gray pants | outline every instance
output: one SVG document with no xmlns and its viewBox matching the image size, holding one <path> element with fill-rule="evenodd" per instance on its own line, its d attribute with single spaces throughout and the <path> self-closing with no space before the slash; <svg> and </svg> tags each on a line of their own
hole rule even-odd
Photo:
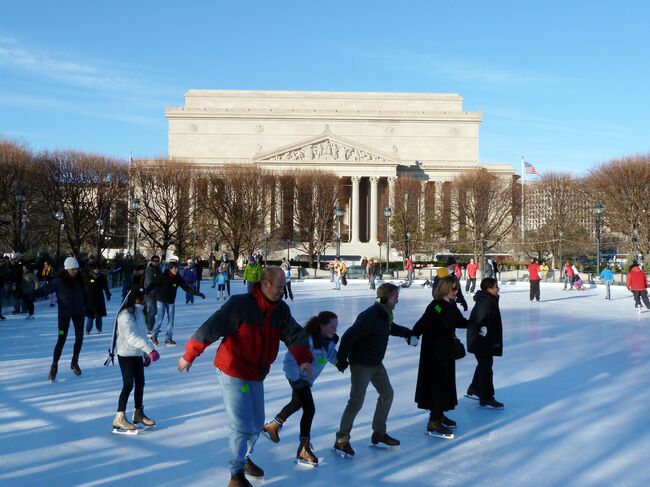
<svg viewBox="0 0 650 487">
<path fill-rule="evenodd" d="M 368 384 L 372 383 L 379 395 L 377 402 L 372 425 L 373 432 L 381 434 L 386 433 L 386 423 L 387 419 L 393 399 L 393 390 L 386 370 L 383 364 L 376 366 L 366 366 L 355 364 L 350 364 L 351 380 L 351 386 L 350 397 L 341 419 L 339 431 L 336 434 L 336 438 L 349 441 L 352 428 L 356 416 L 361 409 L 363 405 Z"/>
</svg>

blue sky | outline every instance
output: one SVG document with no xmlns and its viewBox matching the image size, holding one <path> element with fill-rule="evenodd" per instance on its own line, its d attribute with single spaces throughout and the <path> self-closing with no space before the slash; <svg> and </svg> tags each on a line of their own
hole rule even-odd
<svg viewBox="0 0 650 487">
<path fill-rule="evenodd" d="M 272 1 L 246 2 L 63 1 L 5 0 L 0 4 L 0 136 L 21 141 L 36 150 L 73 148 L 127 158 L 131 150 L 135 157 L 165 156 L 167 151 L 167 128 L 164 107 L 183 105 L 183 94 L 189 89 L 264 89 L 460 93 L 466 111 L 482 111 L 481 162 L 519 164 L 522 154 L 541 171 L 572 171 L 580 174 L 614 157 L 649 152 L 650 42 L 647 37 L 650 2 L 562 1 L 533 2 L 511 1 L 422 2 L 354 1 L 304 2 Z"/>
</svg>

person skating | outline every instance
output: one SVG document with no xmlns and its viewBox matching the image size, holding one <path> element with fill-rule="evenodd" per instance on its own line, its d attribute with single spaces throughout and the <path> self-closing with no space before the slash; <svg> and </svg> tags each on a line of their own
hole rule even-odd
<svg viewBox="0 0 650 487">
<path fill-rule="evenodd" d="M 115 343 L 123 384 L 119 397 L 117 410 L 113 423 L 113 433 L 137 433 L 137 423 L 150 428 L 157 423 L 144 414 L 143 396 L 145 381 L 144 368 L 159 359 L 159 354 L 147 336 L 146 321 L 144 310 L 145 297 L 143 292 L 131 290 L 128 294 L 126 301 L 118 312 L 117 319 Z M 129 396 L 134 389 L 134 410 L 131 423 L 126 416 L 126 409 Z"/>
<path fill-rule="evenodd" d="M 157 291 L 155 288 L 146 294 L 147 318 L 147 328 L 149 333 L 151 333 L 156 322 L 157 304 Z M 159 278 L 162 272 L 160 266 L 160 257 L 157 255 L 153 255 L 150 259 L 150 261 L 145 271 L 144 278 L 144 288 L 146 289 L 155 281 Z"/>
<path fill-rule="evenodd" d="M 610 287 L 614 280 L 614 275 L 612 271 L 608 265 L 601 272 L 599 277 L 606 287 L 605 300 L 610 300 L 611 298 Z"/>
<path fill-rule="evenodd" d="M 256 260 L 254 256 L 251 255 L 249 261 L 246 265 L 243 278 L 244 282 L 247 286 L 247 292 L 251 292 L 255 283 L 261 281 L 262 271 L 261 259 Z"/>
<path fill-rule="evenodd" d="M 338 325 L 338 319 L 335 313 L 328 311 L 324 311 L 309 319 L 304 328 L 309 338 L 310 350 L 314 359 L 311 364 L 313 376 L 307 377 L 302 373 L 293 355 L 289 352 L 285 353 L 284 366 L 284 371 L 292 390 L 291 401 L 282 408 L 272 421 L 264 425 L 264 431 L 271 440 L 276 443 L 280 442 L 279 432 L 286 420 L 294 413 L 302 408 L 303 412 L 300 422 L 299 444 L 296 456 L 298 462 L 313 465 L 318 465 L 318 459 L 312 450 L 310 442 L 312 421 L 315 414 L 315 408 L 311 388 L 327 363 L 336 364 L 337 358 L 336 344 L 338 340 L 336 333 Z"/>
<path fill-rule="evenodd" d="M 481 281 L 480 290 L 474 295 L 475 305 L 472 310 L 467 328 L 467 347 L 469 352 L 474 354 L 477 362 L 472 381 L 467 390 L 466 397 L 478 399 L 481 406 L 494 409 L 503 409 L 504 405 L 494 398 L 495 394 L 493 382 L 493 357 L 503 355 L 503 340 L 502 321 L 499 306 L 499 287 L 496 279 L 486 278 Z"/>
<path fill-rule="evenodd" d="M 226 267 L 224 263 L 221 263 L 218 267 L 215 278 L 216 282 L 218 286 L 217 291 L 217 301 L 221 298 L 225 299 L 224 292 L 226 288 L 226 284 L 228 281 L 228 276 Z"/>
<path fill-rule="evenodd" d="M 205 300 L 205 294 L 195 291 L 193 287 L 186 283 L 182 277 L 178 274 L 179 268 L 178 261 L 173 260 L 169 262 L 167 270 L 161 274 L 145 289 L 145 293 L 148 294 L 155 290 L 157 303 L 156 322 L 152 331 L 152 342 L 158 346 L 158 337 L 165 315 L 167 316 L 167 325 L 165 333 L 165 345 L 175 345 L 176 343 L 173 339 L 173 332 L 175 316 L 175 303 L 178 287 L 180 287 L 188 293 L 198 296 Z"/>
<path fill-rule="evenodd" d="M 476 281 L 478 266 L 475 262 L 473 258 L 471 258 L 470 263 L 466 266 L 467 276 L 465 291 L 467 293 L 473 294 L 475 291 Z"/>
<path fill-rule="evenodd" d="M 58 363 L 67 338 L 71 320 L 74 326 L 75 338 L 71 367 L 73 373 L 78 376 L 82 374 L 78 363 L 84 335 L 84 318 L 88 305 L 85 289 L 84 279 L 79 270 L 79 263 L 75 257 L 67 257 L 64 262 L 64 269 L 48 284 L 36 290 L 30 297 L 43 297 L 53 292 L 57 293 L 58 311 L 58 339 L 54 349 L 52 366 L 48 375 L 48 380 L 55 380 L 58 370 Z"/>
<path fill-rule="evenodd" d="M 283 257 L 282 259 L 281 268 L 285 274 L 286 283 L 284 293 L 284 299 L 288 298 L 293 302 L 293 295 L 291 285 L 291 264 L 287 259 Z"/>
<path fill-rule="evenodd" d="M 573 290 L 574 285 L 575 273 L 572 265 L 569 260 L 563 268 L 562 267 L 561 275 L 563 279 L 564 285 L 563 290 L 567 290 L 567 285 L 571 285 L 569 290 Z"/>
<path fill-rule="evenodd" d="M 650 302 L 648 298 L 647 287 L 647 279 L 645 274 L 637 262 L 633 262 L 629 269 L 628 275 L 626 281 L 626 286 L 633 294 L 635 304 L 635 308 L 640 312 L 642 307 L 641 299 L 646 307 L 646 308 L 650 309 Z"/>
<path fill-rule="evenodd" d="M 197 278 L 197 274 L 194 261 L 191 259 L 187 259 L 187 264 L 182 273 L 182 277 L 185 282 L 189 286 L 195 291 L 199 291 L 196 286 Z M 194 304 L 194 293 L 186 292 L 185 304 Z"/>
<path fill-rule="evenodd" d="M 530 264 L 528 268 L 530 289 L 529 294 L 530 301 L 532 302 L 534 299 L 539 302 L 540 300 L 540 283 L 541 279 L 540 272 L 540 268 L 538 264 L 536 259 L 533 259 Z"/>
<path fill-rule="evenodd" d="M 23 283 L 23 274 L 24 264 L 22 252 L 15 252 L 11 260 L 11 279 L 12 285 L 11 290 L 11 294 L 13 302 L 13 308 L 12 315 L 22 314 L 27 311 L 24 306 L 22 287 Z"/>
<path fill-rule="evenodd" d="M 374 260 L 373 258 L 370 258 L 368 262 L 368 269 L 367 273 L 369 282 L 369 285 L 371 290 L 376 290 L 375 283 L 377 272 L 377 264 Z"/>
<path fill-rule="evenodd" d="M 301 372 L 310 377 L 313 357 L 310 351 L 308 338 L 303 329 L 292 317 L 289 307 L 282 299 L 285 282 L 282 270 L 276 266 L 269 266 L 263 270 L 261 281 L 252 286 L 251 292 L 233 296 L 202 325 L 196 330 L 185 346 L 186 353 L 178 360 L 177 368 L 179 372 L 190 370 L 193 362 L 208 346 L 222 338 L 214 362 L 219 371 L 218 375 L 222 390 L 222 395 L 231 430 L 229 444 L 231 477 L 228 487 L 251 486 L 244 474 L 262 478 L 264 471 L 252 462 L 251 455 L 264 423 L 264 389 L 263 382 L 277 356 L 280 341 L 284 342 L 299 366 Z"/>
<path fill-rule="evenodd" d="M 373 446 L 381 443 L 388 446 L 397 446 L 401 443 L 387 434 L 386 422 L 393 399 L 393 390 L 386 370 L 382 362 L 387 348 L 389 335 L 397 336 L 409 339 L 412 331 L 393 322 L 393 313 L 399 297 L 399 287 L 390 283 L 384 283 L 377 288 L 377 298 L 374 304 L 359 314 L 353 325 L 342 336 L 337 357 L 337 368 L 343 373 L 349 364 L 351 376 L 351 387 L 349 400 L 342 415 L 334 446 L 335 451 L 349 457 L 353 457 L 355 453 L 350 444 L 350 436 L 354 421 L 363 404 L 368 384 L 372 383 L 379 394 L 372 424 L 373 433 L 371 439 Z"/>
<path fill-rule="evenodd" d="M 430 411 L 427 427 L 427 432 L 432 435 L 450 439 L 454 437 L 451 428 L 456 428 L 456 422 L 447 417 L 444 413 L 455 408 L 457 404 L 454 345 L 456 328 L 466 328 L 467 322 L 456 305 L 456 296 L 460 288 L 460 282 L 452 275 L 441 278 L 433 294 L 433 298 L 421 318 L 417 321 L 412 330 L 412 335 L 422 339 L 415 397 L 418 408 Z"/>
<path fill-rule="evenodd" d="M 92 264 L 91 274 L 87 279 L 88 308 L 86 316 L 86 334 L 90 334 L 94 323 L 98 333 L 101 334 L 103 330 L 103 317 L 107 316 L 106 307 L 104 295 L 109 302 L 111 298 L 107 277 L 102 273 L 98 262 Z"/>
<path fill-rule="evenodd" d="M 34 301 L 31 294 L 37 289 L 39 284 L 31 267 L 26 264 L 23 269 L 23 281 L 22 285 L 23 301 L 24 306 L 28 314 L 26 319 L 34 319 Z"/>
</svg>

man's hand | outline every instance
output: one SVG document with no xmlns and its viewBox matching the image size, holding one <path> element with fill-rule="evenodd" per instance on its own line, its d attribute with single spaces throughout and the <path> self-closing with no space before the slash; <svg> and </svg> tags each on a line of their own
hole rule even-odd
<svg viewBox="0 0 650 487">
<path fill-rule="evenodd" d="M 415 335 L 411 335 L 411 336 L 406 338 L 407 344 L 411 346 L 416 347 L 418 344 L 419 340 L 417 336 Z"/>
<path fill-rule="evenodd" d="M 487 327 L 485 326 L 481 326 L 478 333 L 481 337 L 486 337 L 488 332 Z"/>
<path fill-rule="evenodd" d="M 179 372 L 183 372 L 183 370 L 189 371 L 192 365 L 192 362 L 188 362 L 182 357 L 180 357 L 177 363 L 177 368 Z"/>
<path fill-rule="evenodd" d="M 301 376 L 304 372 L 305 377 L 312 377 L 313 375 L 313 371 L 310 363 L 306 362 L 300 365 Z"/>
<path fill-rule="evenodd" d="M 335 365 L 338 370 L 342 373 L 348 368 L 349 364 L 347 361 L 348 360 L 337 360 L 336 364 Z"/>
</svg>

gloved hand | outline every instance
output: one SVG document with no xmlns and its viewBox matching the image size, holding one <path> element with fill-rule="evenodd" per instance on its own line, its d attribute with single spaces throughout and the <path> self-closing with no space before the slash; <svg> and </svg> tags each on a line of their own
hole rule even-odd
<svg viewBox="0 0 650 487">
<path fill-rule="evenodd" d="M 159 360 L 160 356 L 158 351 L 154 349 L 149 355 L 149 359 L 150 358 L 152 362 L 157 362 L 155 361 Z"/>
<path fill-rule="evenodd" d="M 150 356 L 146 355 L 143 358 L 143 363 L 144 367 L 148 367 L 151 363 L 151 361 Z"/>
<path fill-rule="evenodd" d="M 482 337 L 486 337 L 488 331 L 486 326 L 481 326 L 478 333 Z"/>
<path fill-rule="evenodd" d="M 464 312 L 468 311 L 468 307 L 467 303 L 463 302 L 465 303 L 462 303 L 463 311 L 466 311 Z"/>
<path fill-rule="evenodd" d="M 205 295 L 202 293 L 200 292 L 196 295 L 202 298 L 203 299 L 205 299 Z"/>
<path fill-rule="evenodd" d="M 418 337 L 415 335 L 411 335 L 411 336 L 406 338 L 407 344 L 414 347 L 418 345 L 419 341 Z"/>
<path fill-rule="evenodd" d="M 338 370 L 342 373 L 348 368 L 349 364 L 347 361 L 348 360 L 337 360 L 336 364 L 335 365 Z"/>
</svg>

